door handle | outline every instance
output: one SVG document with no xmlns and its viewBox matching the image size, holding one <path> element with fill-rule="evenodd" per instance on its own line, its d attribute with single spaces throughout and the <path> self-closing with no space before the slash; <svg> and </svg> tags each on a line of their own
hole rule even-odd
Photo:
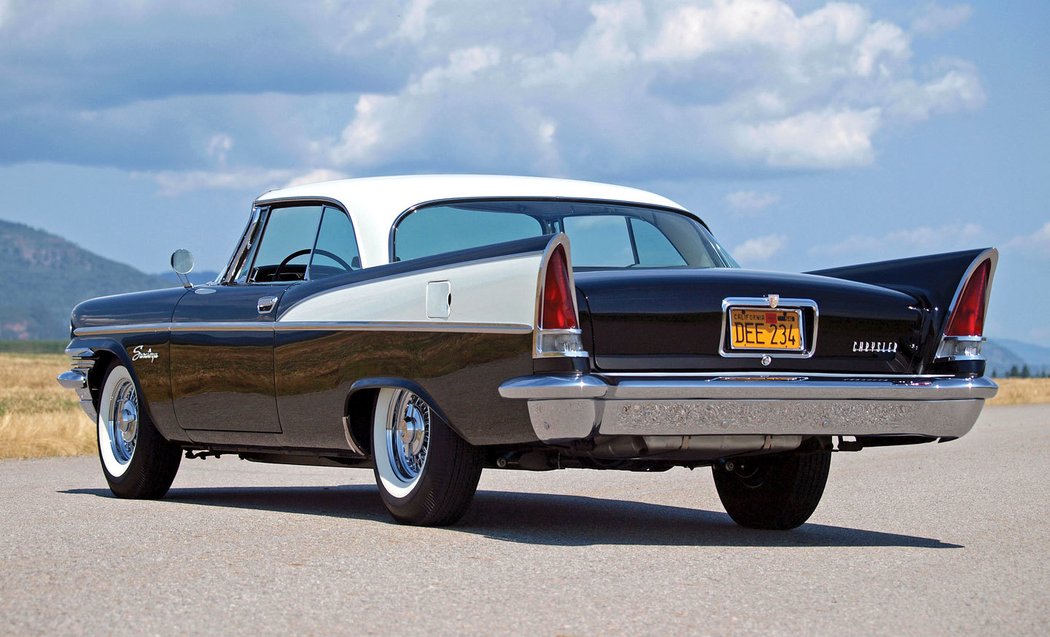
<svg viewBox="0 0 1050 637">
<path fill-rule="evenodd" d="M 265 296 L 260 298 L 259 298 L 257 307 L 259 314 L 266 314 L 273 310 L 277 302 L 278 298 L 277 296 Z"/>
</svg>

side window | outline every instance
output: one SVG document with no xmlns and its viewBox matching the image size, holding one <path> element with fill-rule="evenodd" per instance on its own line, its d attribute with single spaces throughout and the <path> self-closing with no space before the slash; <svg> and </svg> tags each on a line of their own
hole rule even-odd
<svg viewBox="0 0 1050 637">
<path fill-rule="evenodd" d="M 400 261 L 542 235 L 544 227 L 533 217 L 522 213 L 487 210 L 477 210 L 449 205 L 438 205 L 419 209 L 405 217 L 397 226 L 394 237 L 394 258 Z"/>
<path fill-rule="evenodd" d="M 664 233 L 646 220 L 631 216 L 611 215 L 578 215 L 565 217 L 564 228 L 572 243 L 572 257 L 574 266 L 587 267 L 670 267 L 687 265 L 686 261 Z"/>
<path fill-rule="evenodd" d="M 615 215 L 595 215 L 593 216 L 569 216 L 564 219 L 564 230 L 571 240 L 573 265 L 584 267 L 626 267 L 635 263 L 626 217 Z"/>
<path fill-rule="evenodd" d="M 311 252 L 316 237 L 322 211 L 322 206 L 298 206 L 272 209 L 269 214 L 255 258 L 247 279 L 249 283 L 259 283 L 304 280 Z"/>
<path fill-rule="evenodd" d="M 357 243 L 352 223 L 346 213 L 336 208 L 324 207 L 321 224 L 309 269 L 309 278 L 313 280 L 361 268 Z"/>
<path fill-rule="evenodd" d="M 645 267 L 658 267 L 687 266 L 686 261 L 666 236 L 656 227 L 647 221 L 636 218 L 630 218 L 629 222 L 633 233 L 638 256 L 638 263 Z"/>
</svg>

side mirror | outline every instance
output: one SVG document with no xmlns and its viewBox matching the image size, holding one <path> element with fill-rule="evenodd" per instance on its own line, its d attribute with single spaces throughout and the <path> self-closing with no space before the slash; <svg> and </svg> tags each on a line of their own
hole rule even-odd
<svg viewBox="0 0 1050 637">
<path fill-rule="evenodd" d="M 172 268 L 182 281 L 184 287 L 188 288 L 192 287 L 186 275 L 192 271 L 194 266 L 194 259 L 192 253 L 184 249 L 179 249 L 171 254 L 170 264 Z"/>
</svg>

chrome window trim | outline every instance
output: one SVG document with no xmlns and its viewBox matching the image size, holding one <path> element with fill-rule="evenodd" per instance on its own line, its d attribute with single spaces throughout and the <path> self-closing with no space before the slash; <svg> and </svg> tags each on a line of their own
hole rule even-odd
<svg viewBox="0 0 1050 637">
<path fill-rule="evenodd" d="M 248 239 L 258 221 L 261 216 L 264 209 L 258 205 L 253 205 L 249 218 L 242 233 L 242 236 L 228 262 L 221 274 L 216 280 L 217 283 L 225 285 L 231 283 L 231 277 L 235 275 L 236 264 L 240 261 L 240 256 L 249 248 Z"/>
<path fill-rule="evenodd" d="M 361 254 L 358 230 L 346 207 L 338 200 L 327 197 L 291 197 L 268 200 L 262 202 L 256 201 L 253 205 L 253 217 L 256 211 L 260 214 L 258 219 L 250 218 L 248 226 L 245 230 L 241 243 L 227 267 L 227 272 L 220 278 L 220 282 L 225 285 L 234 285 L 238 282 L 229 280 L 229 276 L 236 274 L 228 271 L 232 264 L 246 247 L 242 245 L 247 237 L 247 232 L 253 221 L 264 224 L 260 231 L 260 240 L 247 247 L 253 252 L 245 257 L 253 262 L 248 267 L 249 273 L 254 264 L 258 246 L 265 233 L 271 212 L 276 208 L 286 208 L 300 206 L 317 205 L 321 207 L 321 213 L 313 243 L 310 248 L 308 267 L 304 273 L 304 279 L 297 281 L 275 281 L 265 282 L 245 281 L 243 285 L 284 285 L 302 283 L 309 281 L 309 265 L 312 264 L 313 252 L 316 248 L 325 208 L 341 211 L 346 216 L 354 232 L 355 249 L 359 258 Z"/>
<path fill-rule="evenodd" d="M 729 297 L 722 300 L 722 323 L 719 341 L 719 355 L 726 358 L 753 358 L 760 359 L 766 356 L 773 358 L 783 358 L 806 359 L 811 358 L 815 353 L 818 338 L 819 316 L 819 309 L 817 303 L 811 299 L 789 298 L 779 298 L 776 309 L 809 309 L 813 310 L 812 342 L 807 343 L 804 326 L 800 326 L 801 337 L 803 341 L 803 352 L 786 352 L 774 350 L 758 350 L 747 352 L 726 349 L 726 339 L 728 324 L 729 308 L 741 306 L 759 309 L 766 308 L 773 309 L 768 297 Z"/>
<path fill-rule="evenodd" d="M 438 199 L 425 201 L 414 205 L 401 212 L 394 220 L 389 231 L 388 242 L 388 263 L 395 263 L 395 237 L 397 228 L 404 218 L 422 208 L 434 205 L 447 204 L 520 201 L 527 202 L 545 202 L 568 203 L 578 202 L 585 204 L 610 205 L 632 207 L 673 213 L 689 217 L 698 222 L 715 238 L 705 221 L 695 214 L 685 209 L 628 201 L 584 198 L 509 196 L 492 196 L 490 197 L 473 197 Z"/>
</svg>

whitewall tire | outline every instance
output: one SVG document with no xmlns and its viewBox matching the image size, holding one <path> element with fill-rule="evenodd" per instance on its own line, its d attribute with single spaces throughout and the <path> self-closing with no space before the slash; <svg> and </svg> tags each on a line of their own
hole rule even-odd
<svg viewBox="0 0 1050 637">
<path fill-rule="evenodd" d="M 383 501 L 393 517 L 401 523 L 428 526 L 453 524 L 464 514 L 472 499 L 482 470 L 483 457 L 480 451 L 459 437 L 437 414 L 425 399 L 412 391 L 400 388 L 383 388 L 378 394 L 373 417 L 372 448 L 376 481 Z"/>
<path fill-rule="evenodd" d="M 163 438 L 154 426 L 143 406 L 138 386 L 127 367 L 114 360 L 107 371 L 99 397 L 97 429 L 98 452 L 104 475 L 114 496 L 126 498 L 160 498 L 167 492 L 177 472 L 181 459 L 181 448 Z"/>
</svg>

